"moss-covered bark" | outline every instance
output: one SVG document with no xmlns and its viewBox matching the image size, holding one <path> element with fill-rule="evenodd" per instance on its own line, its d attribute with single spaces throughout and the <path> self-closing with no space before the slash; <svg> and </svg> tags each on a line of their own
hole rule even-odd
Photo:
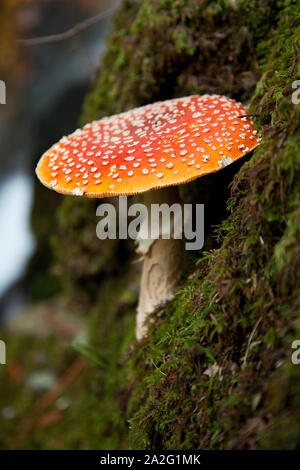
<svg viewBox="0 0 300 470">
<path fill-rule="evenodd" d="M 129 346 L 134 336 L 134 313 L 138 280 L 135 271 L 130 282 L 128 274 L 132 268 L 129 247 L 122 259 L 122 268 L 116 266 L 120 245 L 109 242 L 98 255 L 90 239 L 91 223 L 86 222 L 86 214 L 94 213 L 94 202 L 65 197 L 60 213 L 58 252 L 68 252 L 72 261 L 67 264 L 59 257 L 70 286 L 82 286 L 86 296 L 90 292 L 88 308 L 94 312 L 92 343 L 107 363 L 99 370 L 98 436 L 101 427 L 99 446 L 165 449 L 220 448 L 294 448 L 299 430 L 300 408 L 300 366 L 291 365 L 291 342 L 299 336 L 300 221 L 299 202 L 300 189 L 299 106 L 291 103 L 292 82 L 299 77 L 299 2 L 290 0 L 125 0 L 115 16 L 105 55 L 85 104 L 82 123 L 156 100 L 192 94 L 213 93 L 224 94 L 250 104 L 250 109 L 263 136 L 263 143 L 240 169 L 236 166 L 223 176 L 208 177 L 182 188 L 182 194 L 191 200 L 207 203 L 215 215 L 207 215 L 206 253 L 202 251 L 187 259 L 186 278 L 172 303 L 158 313 L 154 328 L 150 329 L 149 338 L 141 344 Z M 233 175 L 236 171 L 229 196 L 226 187 Z M 79 225 L 75 213 L 85 220 Z"/>
</svg>

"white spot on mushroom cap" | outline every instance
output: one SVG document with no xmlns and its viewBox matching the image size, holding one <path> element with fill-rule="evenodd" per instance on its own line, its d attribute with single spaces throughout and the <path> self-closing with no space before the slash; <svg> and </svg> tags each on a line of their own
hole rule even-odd
<svg viewBox="0 0 300 470">
<path fill-rule="evenodd" d="M 84 195 L 85 191 L 85 189 L 83 188 L 76 188 L 72 190 L 72 194 L 75 196 L 80 196 Z"/>
</svg>

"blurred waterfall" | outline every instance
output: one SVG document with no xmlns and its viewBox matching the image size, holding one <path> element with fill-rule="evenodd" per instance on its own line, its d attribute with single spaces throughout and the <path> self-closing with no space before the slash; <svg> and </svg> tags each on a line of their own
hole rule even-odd
<svg viewBox="0 0 300 470">
<path fill-rule="evenodd" d="M 33 188 L 31 178 L 24 173 L 16 173 L 8 177 L 0 187 L 0 297 L 9 286 L 20 278 L 24 271 L 26 264 L 34 249 L 34 240 L 30 228 L 30 215 L 33 192 Z"/>
</svg>

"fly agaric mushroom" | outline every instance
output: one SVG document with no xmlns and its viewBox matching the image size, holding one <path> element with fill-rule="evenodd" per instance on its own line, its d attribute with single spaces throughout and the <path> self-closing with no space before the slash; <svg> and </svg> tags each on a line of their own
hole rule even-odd
<svg viewBox="0 0 300 470">
<path fill-rule="evenodd" d="M 42 156 L 37 166 L 36 172 L 39 179 L 45 186 L 63 194 L 96 198 L 144 193 L 146 205 L 166 202 L 170 204 L 180 201 L 176 186 L 182 183 L 186 183 L 206 174 L 215 172 L 244 156 L 258 145 L 257 133 L 242 104 L 226 97 L 215 95 L 192 96 L 146 105 L 115 116 L 107 117 L 88 124 L 67 137 L 63 138 Z M 143 250 L 144 260 L 137 319 L 137 338 L 141 339 L 145 335 L 146 329 L 145 320 L 154 309 L 173 297 L 181 275 L 182 255 L 183 249 L 182 240 L 171 238 L 166 240 L 161 237 Z"/>
</svg>

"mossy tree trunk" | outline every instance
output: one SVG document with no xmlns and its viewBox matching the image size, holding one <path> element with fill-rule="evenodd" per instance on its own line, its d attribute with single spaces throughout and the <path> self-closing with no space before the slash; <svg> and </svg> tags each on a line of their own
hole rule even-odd
<svg viewBox="0 0 300 470">
<path fill-rule="evenodd" d="M 86 100 L 82 118 L 84 122 L 158 100 L 192 94 L 214 93 L 227 95 L 250 105 L 249 110 L 263 136 L 262 144 L 239 170 L 236 166 L 229 200 L 227 190 L 216 200 L 216 179 L 209 180 L 210 196 L 208 203 L 215 211 L 207 229 L 205 250 L 186 260 L 186 274 L 175 300 L 159 311 L 146 341 L 129 348 L 134 336 L 134 303 L 123 298 L 128 291 L 137 292 L 137 282 L 128 279 L 131 258 L 123 258 L 124 270 L 102 271 L 102 277 L 88 271 L 88 258 L 95 264 L 95 250 L 89 253 L 88 247 L 74 246 L 76 242 L 72 237 L 73 251 L 83 251 L 87 262 L 81 265 L 80 283 L 70 268 L 65 270 L 71 286 L 84 284 L 85 292 L 99 280 L 99 287 L 91 305 L 98 319 L 99 329 L 92 340 L 111 361 L 110 367 L 99 371 L 99 379 L 103 385 L 99 399 L 99 418 L 106 441 L 112 447 L 183 449 L 198 448 L 291 448 L 296 445 L 300 414 L 300 367 L 291 363 L 292 341 L 300 338 L 299 308 L 300 252 L 300 159 L 299 105 L 292 103 L 292 84 L 299 76 L 299 3 L 291 0 L 142 0 L 124 0 L 114 18 L 112 30 L 98 75 Z M 195 182 L 182 189 L 193 202 L 207 202 L 206 183 L 202 177 L 201 187 Z M 74 199 L 63 203 L 70 214 L 81 203 Z M 68 236 L 65 220 L 62 216 L 60 229 Z M 110 259 L 114 260 L 118 244 L 110 252 Z M 94 203 L 86 201 L 87 209 Z M 220 225 L 216 234 L 214 224 Z"/>
</svg>

